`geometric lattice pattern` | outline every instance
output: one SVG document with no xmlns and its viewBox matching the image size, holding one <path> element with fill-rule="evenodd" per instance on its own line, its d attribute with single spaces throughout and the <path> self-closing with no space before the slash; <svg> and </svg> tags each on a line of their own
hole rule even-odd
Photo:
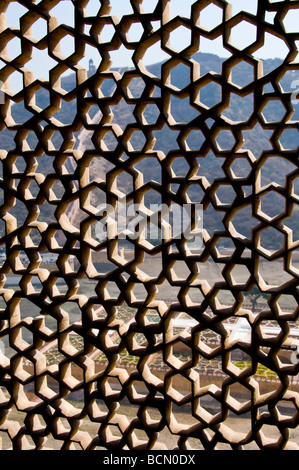
<svg viewBox="0 0 299 470">
<path fill-rule="evenodd" d="M 184 14 L 171 16 L 171 0 L 153 1 L 145 12 L 142 0 L 129 0 L 129 13 L 118 18 L 109 0 L 99 1 L 93 11 L 89 0 L 72 1 L 73 26 L 59 22 L 55 15 L 56 0 L 5 2 L 0 3 L 0 78 L 6 98 L 1 107 L 1 199 L 0 338 L 0 435 L 3 448 L 24 449 L 267 449 L 298 449 L 299 397 L 297 348 L 298 318 L 298 122 L 294 117 L 293 89 L 285 90 L 281 83 L 286 74 L 298 70 L 297 49 L 299 33 L 286 31 L 286 18 L 299 10 L 298 1 L 258 1 L 257 13 L 235 12 L 227 1 L 217 0 L 194 1 Z M 117 232 L 112 239 L 99 240 L 96 235 L 100 204 L 108 203 L 114 207 L 124 197 L 148 210 L 150 202 L 185 204 L 197 202 L 203 205 L 203 247 L 192 251 L 185 238 L 177 239 L 171 234 L 158 242 L 141 237 L 124 240 Z M 219 70 L 201 71 L 200 53 L 202 40 L 220 41 L 229 57 L 223 60 Z M 269 71 L 256 54 L 269 38 L 283 43 L 287 54 Z M 46 53 L 53 64 L 47 79 L 40 79 L 30 70 L 30 62 L 35 51 Z M 11 4 L 24 7 L 18 27 L 7 26 L 5 13 Z M 133 66 L 121 69 L 113 61 L 114 53 L 130 50 Z M 150 68 L 146 59 L 157 46 L 165 52 L 165 62 Z M 265 168 L 281 176 L 281 170 L 273 171 L 278 158 L 287 168 L 283 178 L 263 181 Z M 234 39 L 237 28 L 252 28 L 252 39 L 240 46 Z M 180 50 L 172 44 L 179 28 L 187 41 Z M 215 10 L 215 25 L 206 27 L 204 20 L 207 9 Z M 229 112 L 235 99 L 246 113 L 237 117 Z M 250 69 L 237 84 L 234 77 L 237 67 Z M 205 171 L 205 163 L 213 154 L 215 173 Z M 17 73 L 23 82 L 16 92 L 10 86 Z M 98 60 L 86 66 L 90 50 L 97 51 Z M 204 99 L 206 87 L 214 87 L 211 103 Z M 188 113 L 177 112 L 174 103 L 184 103 Z M 74 49 L 65 54 L 63 44 L 67 38 Z M 36 24 L 44 23 L 44 33 L 36 37 Z M 167 131 L 167 146 L 160 146 L 159 138 Z M 182 78 L 185 69 L 186 83 L 176 81 L 175 68 Z M 259 136 L 263 136 L 260 151 L 253 148 Z M 18 42 L 18 52 L 9 45 Z M 68 120 L 61 117 L 66 108 Z M 72 75 L 73 83 L 63 78 Z M 218 276 L 211 275 L 212 265 Z"/>
</svg>

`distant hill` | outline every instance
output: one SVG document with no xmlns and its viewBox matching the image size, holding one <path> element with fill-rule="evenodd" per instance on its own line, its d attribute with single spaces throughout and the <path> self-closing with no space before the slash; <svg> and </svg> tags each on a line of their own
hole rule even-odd
<svg viewBox="0 0 299 470">
<path fill-rule="evenodd" d="M 241 191 L 240 186 L 223 186 L 216 190 L 220 178 L 225 178 L 228 170 L 225 166 L 226 154 L 212 150 L 204 152 L 205 137 L 200 130 L 191 132 L 186 140 L 189 150 L 184 147 L 184 142 L 179 141 L 179 128 L 174 128 L 161 121 L 160 128 L 153 131 L 156 141 L 154 149 L 164 152 L 170 163 L 173 158 L 169 152 L 176 151 L 176 157 L 171 166 L 178 178 L 186 175 L 196 160 L 199 164 L 197 175 L 206 179 L 209 184 L 206 196 L 198 184 L 191 185 L 188 195 L 192 200 L 203 203 L 205 208 L 204 225 L 211 234 L 215 231 L 224 228 L 221 221 L 225 213 L 221 207 L 213 207 L 209 198 L 215 191 L 222 203 L 232 202 L 236 191 Z M 217 84 L 217 74 L 221 74 L 224 60 L 213 54 L 199 53 L 192 58 L 200 64 L 200 76 L 214 72 L 216 76 L 210 75 L 211 81 L 209 85 L 201 88 L 197 97 L 203 105 L 212 109 L 222 100 L 221 89 Z M 274 148 L 273 154 L 265 163 L 260 174 L 263 186 L 273 181 L 284 186 L 286 176 L 298 167 L 298 154 L 294 152 L 282 157 L 279 148 Z M 250 118 L 254 104 L 252 94 L 240 96 L 236 93 L 231 93 L 229 106 L 221 116 L 233 123 L 241 122 L 245 125 Z M 171 102 L 171 114 L 176 123 L 189 123 L 202 129 L 202 120 L 199 108 L 191 104 L 189 99 L 173 96 Z M 244 129 L 243 136 L 245 140 L 242 148 L 250 150 L 257 159 L 262 151 L 273 149 L 270 139 L 273 132 L 270 128 L 264 131 L 258 123 L 252 130 Z M 281 120 L 286 111 L 280 100 L 271 100 L 271 92 L 277 98 L 277 93 L 269 83 L 263 91 L 269 94 L 269 102 L 263 110 L 263 114 L 269 123 Z M 53 165 L 53 155 L 46 154 L 38 142 L 36 135 L 32 132 L 26 139 L 31 149 L 41 148 L 37 172 L 47 175 L 55 172 Z M 116 106 L 111 106 L 114 116 L 114 121 L 124 130 L 127 124 L 136 122 L 133 112 L 134 107 L 124 99 Z M 181 91 L 190 83 L 190 68 L 181 63 L 171 71 L 171 83 Z M 61 108 L 53 116 L 65 125 L 71 124 L 77 113 L 77 100 L 63 101 Z M 234 66 L 231 81 L 240 87 L 244 87 L 254 79 L 252 68 L 247 64 Z M 152 180 L 161 181 L 161 168 L 157 161 L 146 157 L 137 167 L 144 173 L 145 181 Z M 238 212 L 236 219 L 243 235 L 250 237 L 250 229 L 259 222 L 253 219 L 248 206 Z M 12 115 L 16 122 L 30 125 L 31 113 L 23 107 L 23 102 L 12 105 Z M 285 149 L 297 150 L 299 145 L 298 131 L 294 129 L 282 136 L 279 141 Z M 4 129 L 0 134 L 0 148 L 11 152 L 15 149 L 14 132 Z M 273 217 L 273 202 L 276 209 L 284 202 L 275 191 L 272 196 L 263 198 L 262 209 Z M 216 140 L 223 151 L 232 148 L 235 141 L 230 130 L 219 133 Z M 247 160 L 238 158 L 233 165 L 233 170 L 236 176 L 246 176 L 251 171 Z M 40 220 L 54 220 L 55 206 L 46 203 L 41 206 Z M 49 105 L 49 96 L 46 90 L 42 89 L 36 93 L 37 105 L 43 110 Z M 264 60 L 264 75 L 274 73 L 281 63 L 280 59 Z M 159 110 L 152 104 L 144 112 L 144 116 L 149 124 L 156 123 Z M 288 72 L 280 82 L 284 91 L 292 91 L 292 83 L 298 76 Z M 294 232 L 294 239 L 299 239 L 299 214 L 298 206 L 289 222 Z M 62 87 L 68 92 L 74 89 L 76 85 L 74 73 L 62 78 Z M 135 132 L 130 141 L 136 151 L 141 150 L 145 139 L 141 132 Z M 115 87 L 113 80 L 105 80 L 101 87 L 101 91 L 104 97 L 111 96 Z M 135 79 L 130 83 L 130 90 L 133 96 L 139 96 L 143 89 L 142 81 Z M 270 231 L 267 235 L 267 247 L 271 249 L 280 247 L 280 242 Z M 130 191 L 130 176 L 124 172 L 119 184 L 124 191 Z M 157 77 L 161 76 L 162 63 L 147 66 L 148 71 Z M 63 142 L 61 134 L 56 132 L 51 138 L 54 148 L 59 149 Z M 250 200 L 250 186 L 258 174 L 253 172 L 243 189 Z M 148 202 L 161 202 L 161 197 L 153 192 L 148 194 Z M 23 209 L 23 203 L 17 203 L 13 210 L 19 217 Z M 89 115 L 92 119 L 100 108 L 94 104 L 89 111 Z M 104 141 L 109 149 L 113 149 L 116 144 L 109 137 Z M 179 180 L 171 185 L 174 194 L 180 191 Z M 212 131 L 214 121 L 207 118 L 206 122 Z M 96 164 L 92 170 L 96 175 L 100 169 Z M 63 187 L 55 193 L 60 197 L 63 193 Z M 90 140 L 86 147 L 95 148 Z M 158 96 L 160 91 L 157 86 L 154 96 Z M 299 109 L 293 119 L 298 119 Z M 19 169 L 25 168 L 24 160 Z M 120 68 L 121 75 L 126 70 Z M 78 138 L 79 131 L 73 136 Z M 104 155 L 109 161 L 109 155 Z"/>
</svg>

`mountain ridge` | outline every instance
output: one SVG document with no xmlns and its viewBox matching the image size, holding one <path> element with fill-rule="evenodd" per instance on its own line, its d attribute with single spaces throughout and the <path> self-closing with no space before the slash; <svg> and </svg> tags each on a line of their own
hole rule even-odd
<svg viewBox="0 0 299 470">
<path fill-rule="evenodd" d="M 158 150 L 164 152 L 169 161 L 176 164 L 175 178 L 184 177 L 196 160 L 199 164 L 197 175 L 206 178 L 211 188 L 207 193 L 219 196 L 219 191 L 213 190 L 220 181 L 227 182 L 226 149 L 228 155 L 234 144 L 233 125 L 224 132 L 219 133 L 216 139 L 218 148 L 212 145 L 210 151 L 202 154 L 200 150 L 205 144 L 205 137 L 199 128 L 197 133 L 192 130 L 184 143 L 180 142 L 180 131 L 176 130 L 165 121 L 161 129 L 155 127 L 155 119 L 161 115 L 161 108 L 154 109 L 155 104 L 147 107 L 143 114 L 148 123 L 153 124 L 151 129 L 156 140 L 153 151 Z M 259 173 L 265 185 L 270 184 L 278 173 L 285 178 L 296 169 L 298 158 L 295 152 L 298 147 L 298 130 L 293 129 L 290 137 L 280 140 L 281 149 L 271 139 L 273 132 L 269 129 L 263 129 L 259 123 L 251 128 L 243 131 L 243 139 L 244 159 L 240 158 L 235 161 L 234 170 L 242 175 L 248 162 L 245 152 L 250 151 L 257 160 L 263 151 L 269 151 L 274 165 L 266 165 Z M 253 94 L 243 95 L 231 93 L 229 106 L 222 114 L 223 122 L 243 123 L 245 129 L 254 107 Z M 179 123 L 182 129 L 191 121 L 195 122 L 200 115 L 199 109 L 191 103 L 189 99 L 182 99 L 174 95 L 171 100 L 171 114 L 175 122 Z M 113 122 L 119 125 L 124 132 L 128 125 L 136 123 L 136 119 L 133 113 L 135 105 L 124 98 L 117 104 L 110 104 L 114 115 Z M 223 63 L 228 60 L 209 53 L 197 53 L 194 57 L 200 64 L 201 77 L 212 72 L 221 75 Z M 200 89 L 200 102 L 208 109 L 213 109 L 222 99 L 220 87 L 211 75 L 210 83 Z M 225 229 L 220 220 L 224 214 L 220 206 L 211 204 L 205 195 L 203 201 L 206 211 L 207 228 L 212 232 Z M 282 102 L 277 99 L 277 91 L 271 94 L 271 88 L 269 84 L 265 89 L 270 105 L 263 110 L 262 119 L 270 118 L 273 122 L 282 120 L 281 105 L 286 110 Z M 179 89 L 184 89 L 190 82 L 190 68 L 180 64 L 171 71 L 171 82 Z M 61 109 L 53 116 L 66 125 L 70 124 L 77 113 L 76 99 L 68 102 L 62 101 Z M 254 75 L 250 76 L 250 66 L 245 62 L 242 67 L 233 67 L 232 82 L 241 88 L 254 79 Z M 38 171 L 47 175 L 55 172 L 53 165 L 53 157 L 45 152 L 38 160 Z M 12 107 L 12 116 L 18 122 L 25 125 L 32 114 L 17 102 Z M 1 133 L 0 144 L 2 149 L 9 151 L 14 149 L 13 132 L 5 128 Z M 153 166 L 148 160 L 142 167 L 146 180 L 150 174 L 151 179 L 159 180 L 160 165 Z M 140 131 L 134 133 L 130 141 L 134 149 L 142 153 L 144 139 L 143 128 L 139 123 Z M 44 110 L 49 104 L 49 96 L 44 88 L 35 93 L 37 105 Z M 281 63 L 280 59 L 269 59 L 264 62 L 264 75 L 272 73 Z M 62 88 L 69 92 L 76 86 L 75 74 L 62 78 Z M 54 220 L 54 210 L 46 205 L 41 206 L 41 218 L 45 220 Z M 100 86 L 103 96 L 108 98 L 113 91 L 113 80 L 108 80 Z M 289 74 L 280 81 L 284 90 L 290 91 L 295 77 Z M 59 150 L 63 142 L 62 134 L 55 132 L 51 138 L 54 148 Z M 140 94 L 142 86 L 137 79 L 128 86 L 133 96 Z M 164 62 L 145 67 L 154 75 L 159 76 Z M 32 131 L 26 139 L 29 146 L 33 151 L 39 145 Z M 91 120 L 99 110 L 98 105 L 93 104 L 88 112 Z M 298 238 L 298 211 L 295 210 L 294 236 Z M 114 151 L 112 135 L 105 140 L 108 150 Z M 241 190 L 249 190 L 257 171 Z M 127 181 L 124 180 L 121 187 L 124 191 L 128 190 L 130 176 Z M 229 200 L 228 183 L 221 197 Z M 174 190 L 180 191 L 180 186 L 175 187 L 179 180 L 174 178 L 173 184 Z M 294 152 L 285 153 L 283 147 L 287 144 Z M 243 224 L 248 225 L 248 214 L 243 217 Z M 269 245 L 277 248 L 277 243 L 273 238 Z M 109 153 L 103 153 L 104 160 L 109 162 Z M 210 119 L 208 125 L 212 131 L 214 122 Z M 190 194 L 197 198 L 198 188 Z M 123 75 L 128 69 L 116 69 Z M 78 144 L 78 133 L 75 133 L 76 140 L 75 149 Z M 94 148 L 90 138 L 89 149 Z M 93 100 L 100 104 L 102 98 Z M 174 154 L 169 154 L 169 150 L 175 150 Z M 273 202 L 265 206 L 270 208 Z M 99 172 L 99 164 L 95 171 Z M 89 93 L 91 100 L 93 95 Z"/>
</svg>

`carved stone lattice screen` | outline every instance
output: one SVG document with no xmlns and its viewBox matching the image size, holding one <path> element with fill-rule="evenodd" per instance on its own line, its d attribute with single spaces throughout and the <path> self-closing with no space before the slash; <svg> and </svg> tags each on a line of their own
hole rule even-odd
<svg viewBox="0 0 299 470">
<path fill-rule="evenodd" d="M 298 449 L 299 395 L 297 348 L 298 340 L 298 121 L 296 117 L 296 84 L 298 32 L 287 29 L 288 19 L 298 13 L 299 2 L 258 0 L 256 13 L 234 10 L 228 2 L 219 0 L 183 1 L 186 10 L 173 14 L 173 0 L 126 0 L 128 12 L 117 16 L 117 2 L 80 0 L 0 1 L 0 78 L 5 98 L 1 106 L 1 163 L 0 374 L 0 435 L 3 449 L 245 449 Z M 115 208 L 125 198 L 128 203 L 137 203 L 148 213 L 150 204 L 203 204 L 202 247 L 194 250 L 186 238 L 169 235 L 153 240 L 143 237 L 123 239 L 117 231 L 109 239 L 97 237 L 97 227 L 104 214 L 98 208 L 106 203 Z M 48 55 L 49 72 L 44 79 L 31 69 L 31 62 L 37 53 Z M 276 43 L 285 48 L 284 59 L 262 60 L 259 51 L 269 42 L 275 56 Z M 203 52 L 202 46 L 210 40 L 223 47 L 223 58 Z M 131 58 L 128 67 L 119 67 L 117 60 L 125 53 Z M 8 21 L 16 7 L 21 8 L 16 27 Z M 68 12 L 61 20 L 56 13 L 63 3 Z M 157 48 L 165 54 L 162 62 L 154 61 Z M 19 77 L 19 88 L 12 86 Z"/>
</svg>

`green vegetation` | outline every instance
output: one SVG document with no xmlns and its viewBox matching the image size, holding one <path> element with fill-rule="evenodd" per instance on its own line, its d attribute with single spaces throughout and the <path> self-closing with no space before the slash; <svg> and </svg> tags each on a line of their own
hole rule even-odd
<svg viewBox="0 0 299 470">
<path fill-rule="evenodd" d="M 260 378 L 262 377 L 273 380 L 277 380 L 278 376 L 275 372 L 260 364 L 258 364 L 257 370 L 253 377 L 257 377 Z M 234 365 L 236 365 L 239 369 L 243 370 L 243 369 L 251 367 L 251 362 L 249 361 L 233 361 Z"/>
</svg>

